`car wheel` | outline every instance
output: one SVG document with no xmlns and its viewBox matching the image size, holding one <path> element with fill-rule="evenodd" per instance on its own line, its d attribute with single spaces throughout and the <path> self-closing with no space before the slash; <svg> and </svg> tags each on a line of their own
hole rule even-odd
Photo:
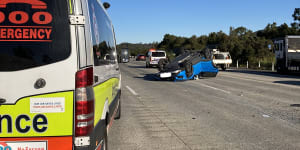
<svg viewBox="0 0 300 150">
<path fill-rule="evenodd" d="M 226 70 L 226 66 L 224 65 L 221 66 L 221 67 L 224 72 Z"/>
<path fill-rule="evenodd" d="M 187 78 L 190 78 L 193 74 L 193 66 L 191 62 L 185 62 L 184 65 L 186 73 Z"/>
<path fill-rule="evenodd" d="M 216 64 L 212 61 L 212 64 L 214 68 L 218 68 Z"/>
<path fill-rule="evenodd" d="M 160 59 L 158 63 L 158 70 L 161 71 L 164 69 L 164 60 L 162 59 Z"/>
<path fill-rule="evenodd" d="M 116 115 L 114 119 L 116 120 L 120 119 L 121 115 L 121 97 L 119 100 L 119 104 L 118 109 L 116 113 Z"/>
</svg>

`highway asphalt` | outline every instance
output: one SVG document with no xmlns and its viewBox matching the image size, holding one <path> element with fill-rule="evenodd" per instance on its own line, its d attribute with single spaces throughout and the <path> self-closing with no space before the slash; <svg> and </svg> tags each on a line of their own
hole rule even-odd
<svg viewBox="0 0 300 150">
<path fill-rule="evenodd" d="M 222 71 L 214 78 L 207 78 L 182 82 L 157 81 L 153 78 L 153 74 L 158 72 L 156 68 L 145 68 L 145 62 L 139 62 L 133 61 L 128 63 L 120 64 L 122 75 L 122 115 L 120 120 L 115 120 L 108 133 L 109 149 L 114 150 L 200 150 L 212 149 L 223 150 L 237 150 L 241 149 L 252 150 L 300 150 L 300 76 L 279 75 L 271 72 L 245 71 L 234 70 Z"/>
</svg>

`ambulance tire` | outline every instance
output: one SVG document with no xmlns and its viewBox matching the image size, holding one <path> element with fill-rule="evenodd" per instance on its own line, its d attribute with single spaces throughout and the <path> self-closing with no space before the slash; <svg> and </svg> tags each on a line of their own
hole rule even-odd
<svg viewBox="0 0 300 150">
<path fill-rule="evenodd" d="M 121 99 L 119 99 L 119 104 L 118 109 L 116 113 L 116 115 L 114 119 L 117 120 L 121 118 Z"/>
</svg>

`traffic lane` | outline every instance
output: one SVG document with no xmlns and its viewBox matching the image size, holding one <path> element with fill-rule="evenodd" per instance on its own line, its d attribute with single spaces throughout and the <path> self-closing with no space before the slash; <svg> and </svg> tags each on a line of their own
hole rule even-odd
<svg viewBox="0 0 300 150">
<path fill-rule="evenodd" d="M 174 132 L 182 142 L 186 144 L 191 149 L 214 147 L 220 149 L 238 147 L 238 149 L 253 149 L 253 145 L 257 149 L 264 149 L 269 148 L 273 149 L 282 148 L 297 149 L 299 141 L 299 131 L 296 126 L 291 126 L 285 121 L 272 116 L 265 114 L 264 109 L 255 105 L 248 97 L 229 93 L 224 97 L 224 91 L 210 88 L 201 86 L 203 81 L 207 82 L 206 85 L 213 87 L 210 82 L 219 78 L 214 78 L 196 81 L 178 82 L 168 82 L 146 81 L 141 78 L 137 78 L 157 71 L 154 69 L 149 69 L 139 68 L 135 70 L 126 66 L 122 66 L 121 68 L 127 79 L 122 79 L 129 85 L 139 93 L 141 99 L 147 107 L 151 110 L 162 120 L 164 124 Z M 127 64 L 129 65 L 138 66 L 137 64 Z"/>
<path fill-rule="evenodd" d="M 156 115 L 152 112 L 153 110 L 151 109 L 141 101 L 140 102 L 139 97 L 134 96 L 127 88 L 124 88 L 122 92 L 122 116 L 120 120 L 115 120 L 109 132 L 109 148 L 115 150 L 131 150 L 144 149 L 148 150 L 159 149 L 169 149 L 188 150 L 188 148 L 183 142 L 178 139 L 176 135 L 172 133 Z"/>
<path fill-rule="evenodd" d="M 299 108 L 290 106 L 296 106 L 300 103 L 298 98 L 300 95 L 298 92 L 300 87 L 296 86 L 284 86 L 279 84 L 275 84 L 268 80 L 257 80 L 257 76 L 253 75 L 235 74 L 237 73 L 230 74 L 226 74 L 226 72 L 220 72 L 217 78 L 206 79 L 204 80 L 198 80 L 202 82 L 194 87 L 202 86 L 221 92 L 221 97 L 223 96 L 222 93 L 225 94 L 230 93 L 241 97 L 245 97 L 246 101 L 244 102 L 265 112 L 279 119 L 283 119 L 292 123 L 299 124 L 299 115 Z M 272 80 L 283 80 L 288 77 L 282 78 Z M 191 82 L 190 85 L 196 84 L 200 82 Z M 208 80 L 207 84 L 204 83 Z M 240 100 L 237 101 L 240 102 Z"/>
<path fill-rule="evenodd" d="M 192 83 L 197 83 L 195 82 L 190 82 L 189 85 L 192 85 Z M 196 87 L 194 87 L 198 89 L 200 88 Z M 207 93 L 209 92 L 204 92 Z M 190 98 L 193 99 L 195 98 Z M 184 83 L 186 83 L 185 81 Z M 202 89 L 201 91 L 203 91 Z M 203 80 L 202 79 L 202 81 L 203 81 Z M 189 81 L 188 80 L 188 82 L 189 82 Z"/>
<path fill-rule="evenodd" d="M 129 75 L 122 72 L 122 96 L 121 100 L 122 110 L 122 115 L 120 120 L 115 120 L 109 132 L 109 148 L 116 150 L 125 150 L 148 149 L 150 150 L 155 149 L 174 149 L 183 150 L 189 148 L 170 130 L 164 124 L 156 115 L 156 111 L 154 111 L 151 107 L 147 105 L 141 100 L 141 96 L 134 91 L 131 87 L 133 80 L 127 78 L 132 78 L 136 80 L 133 76 L 127 76 Z M 120 68 L 123 69 L 123 67 Z"/>
<path fill-rule="evenodd" d="M 275 72 L 265 71 L 244 70 L 239 70 L 229 69 L 226 71 L 219 71 L 218 77 L 219 76 L 223 76 L 232 77 L 234 74 L 234 78 L 237 78 L 245 80 L 251 80 L 257 82 L 263 82 L 268 84 L 273 83 L 278 83 L 277 85 L 287 84 L 290 82 L 291 82 L 291 84 L 289 85 L 295 85 L 299 86 L 300 78 L 300 76 L 294 75 L 282 75 Z M 134 68 L 138 68 L 140 70 L 145 70 L 145 62 L 143 61 L 134 61 L 129 64 L 128 63 L 128 67 Z M 155 68 L 147 68 L 147 71 L 150 73 L 157 73 L 159 69 Z M 295 81 L 294 82 L 293 84 L 291 81 Z"/>
<path fill-rule="evenodd" d="M 279 84 L 275 84 L 271 82 L 262 82 L 262 81 L 243 79 L 249 77 L 237 77 L 233 74 L 229 74 L 225 76 L 224 73 L 220 73 L 219 77 L 208 80 L 201 80 L 201 82 L 194 82 L 190 84 L 196 84 L 195 87 L 204 86 L 216 90 L 223 91 L 225 95 L 229 93 L 240 97 L 247 100 L 243 101 L 238 100 L 238 102 L 242 102 L 248 104 L 253 107 L 255 107 L 274 117 L 288 121 L 289 123 L 298 124 L 300 123 L 300 114 L 299 107 L 293 107 L 300 103 L 299 99 L 300 93 L 299 94 L 300 87 L 296 86 L 289 86 L 291 85 L 286 86 Z"/>
<path fill-rule="evenodd" d="M 300 96 L 298 92 L 300 88 L 299 86 L 291 85 L 286 85 L 275 83 L 275 81 L 288 82 L 287 80 L 291 80 L 291 78 L 296 82 L 300 82 L 300 78 L 297 76 L 288 76 L 286 75 L 275 77 L 264 76 L 252 74 L 246 74 L 237 72 L 226 72 L 220 71 L 216 78 L 212 78 L 212 80 L 205 79 L 198 82 L 210 81 L 207 84 L 203 83 L 199 85 L 205 86 L 209 88 L 217 87 L 221 91 L 230 91 L 237 95 L 245 95 L 249 94 L 249 96 L 253 96 L 254 100 L 259 99 L 259 101 L 267 99 L 270 103 L 270 100 L 277 100 L 271 102 L 275 103 L 277 101 L 286 103 L 284 105 L 290 105 L 299 103 L 298 97 Z M 144 69 L 144 62 L 135 62 L 128 67 L 140 68 L 134 71 L 142 75 L 135 75 L 136 78 L 144 79 L 152 81 L 154 79 L 150 76 L 158 72 L 157 69 Z M 265 97 L 264 98 L 256 98 L 257 95 Z M 212 85 L 212 87 L 208 86 L 208 85 Z M 192 83 L 197 83 L 196 81 Z"/>
<path fill-rule="evenodd" d="M 282 75 L 275 72 L 265 71 L 256 71 L 252 70 L 248 71 L 242 70 L 229 70 L 225 72 L 222 73 L 225 74 L 236 75 L 235 77 L 241 78 L 243 79 L 254 80 L 260 82 L 270 83 L 274 83 L 280 86 L 280 85 L 285 86 L 286 84 L 288 88 L 288 85 L 297 86 L 299 87 L 300 85 L 300 75 Z"/>
<path fill-rule="evenodd" d="M 229 69 L 225 71 L 228 72 L 233 72 L 237 74 L 246 74 L 251 76 L 252 75 L 256 76 L 260 78 L 268 77 L 264 79 L 284 79 L 284 80 L 288 79 L 292 80 L 294 79 L 298 79 L 298 80 L 300 79 L 299 74 L 293 73 L 295 74 L 289 73 L 291 74 L 280 74 L 276 72 L 264 70 L 245 70 L 233 69 Z"/>
</svg>

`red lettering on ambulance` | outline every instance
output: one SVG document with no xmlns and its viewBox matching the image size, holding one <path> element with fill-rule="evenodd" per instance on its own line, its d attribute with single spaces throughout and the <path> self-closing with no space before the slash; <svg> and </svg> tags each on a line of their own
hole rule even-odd
<svg viewBox="0 0 300 150">
<path fill-rule="evenodd" d="M 10 13 L 9 16 L 9 20 L 11 23 L 18 24 L 22 24 L 26 23 L 29 19 L 29 17 L 27 13 L 22 11 L 14 11 Z M 21 16 L 20 17 L 20 20 L 17 20 L 17 15 Z"/>
<path fill-rule="evenodd" d="M 46 33 L 45 32 L 43 29 L 39 29 L 38 32 L 38 38 L 40 39 L 42 39 L 46 36 L 42 33 Z"/>
<path fill-rule="evenodd" d="M 32 19 L 34 23 L 39 24 L 44 24 L 42 25 L 47 24 L 48 24 L 52 22 L 52 15 L 50 13 L 46 12 L 37 12 L 33 14 Z M 40 18 L 42 16 L 45 16 L 43 17 L 45 18 L 43 22 Z"/>
<path fill-rule="evenodd" d="M 0 35 L 2 38 L 5 37 L 6 37 L 6 30 L 1 30 Z"/>
<path fill-rule="evenodd" d="M 51 36 L 52 29 L 45 29 L 45 31 L 47 39 L 50 39 L 50 34 Z"/>
<path fill-rule="evenodd" d="M 22 30 L 20 29 L 15 29 L 15 38 L 20 39 L 22 38 Z"/>
<path fill-rule="evenodd" d="M 2 23 L 5 19 L 5 14 L 2 12 L 0 12 L 0 23 Z"/>
<path fill-rule="evenodd" d="M 7 4 L 12 3 L 20 3 L 27 4 L 31 4 L 33 9 L 47 9 L 47 6 L 45 2 L 38 0 L 1 0 L 0 3 L 0 8 L 6 8 Z"/>
<path fill-rule="evenodd" d="M 30 29 L 30 37 L 33 39 L 37 39 L 37 29 Z"/>
<path fill-rule="evenodd" d="M 23 39 L 28 39 L 29 37 L 29 29 L 23 29 Z"/>
<path fill-rule="evenodd" d="M 12 29 L 7 29 L 7 38 L 9 39 L 13 39 L 14 37 L 14 30 Z"/>
<path fill-rule="evenodd" d="M 40 10 L 30 12 L 18 10 L 9 11 L 0 11 L 0 24 L 6 24 L 1 26 L 0 27 L 0 41 L 21 41 L 52 42 L 51 38 L 52 28 L 51 24 L 53 20 L 53 17 L 51 13 L 44 11 L 40 11 L 46 9 L 47 9 L 47 4 L 40 0 L 0 0 L 0 8 L 6 8 L 8 4 L 16 3 L 23 4 L 27 4 L 32 5 L 32 9 L 38 9 Z M 37 24 L 32 26 L 26 26 L 30 22 Z M 42 25 L 48 25 L 49 26 L 39 26 Z M 10 23 L 6 25 L 9 21 Z"/>
</svg>

